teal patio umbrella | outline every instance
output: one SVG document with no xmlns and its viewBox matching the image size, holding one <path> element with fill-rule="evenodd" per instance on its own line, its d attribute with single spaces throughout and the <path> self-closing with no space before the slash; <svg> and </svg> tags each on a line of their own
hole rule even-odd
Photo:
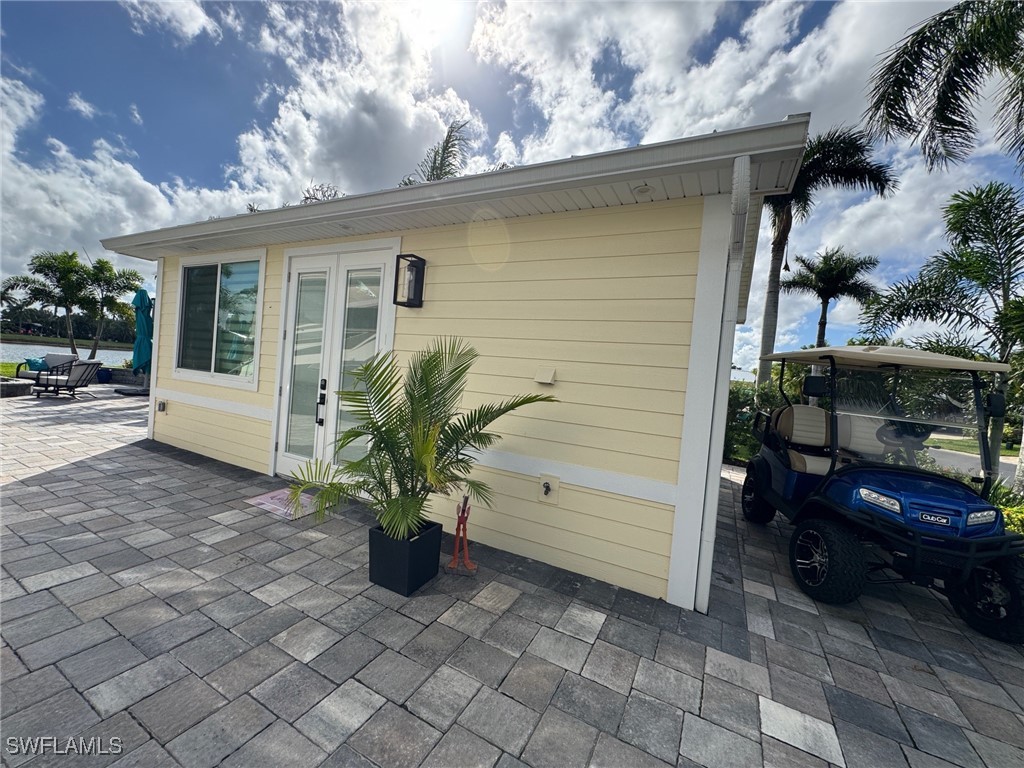
<svg viewBox="0 0 1024 768">
<path fill-rule="evenodd" d="M 141 372 L 144 376 L 143 387 L 139 389 L 119 389 L 115 391 L 121 394 L 129 394 L 148 395 L 149 377 L 152 359 L 152 343 L 154 320 L 154 304 L 146 290 L 139 288 L 131 304 L 135 307 L 136 335 L 133 350 L 133 373 L 137 374 Z"/>
</svg>

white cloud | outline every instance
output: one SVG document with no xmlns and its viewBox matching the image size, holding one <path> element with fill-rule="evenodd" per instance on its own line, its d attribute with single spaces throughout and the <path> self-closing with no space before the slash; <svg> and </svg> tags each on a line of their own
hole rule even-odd
<svg viewBox="0 0 1024 768">
<path fill-rule="evenodd" d="M 207 15 L 201 4 L 196 0 L 174 0 L 170 2 L 147 0 L 120 0 L 120 4 L 127 10 L 133 22 L 133 29 L 141 35 L 147 27 L 163 28 L 172 33 L 185 43 L 189 43 L 202 34 L 206 34 L 216 41 L 221 39 L 222 31 L 217 22 Z"/>
<path fill-rule="evenodd" d="M 143 125 L 143 119 L 138 108 L 136 104 L 132 103 L 129 108 L 129 115 L 132 122 L 139 126 Z"/>
<path fill-rule="evenodd" d="M 68 108 L 78 113 L 83 117 L 91 120 L 98 112 L 97 108 L 92 104 L 85 100 L 78 92 L 74 92 L 69 96 L 67 104 Z"/>
</svg>

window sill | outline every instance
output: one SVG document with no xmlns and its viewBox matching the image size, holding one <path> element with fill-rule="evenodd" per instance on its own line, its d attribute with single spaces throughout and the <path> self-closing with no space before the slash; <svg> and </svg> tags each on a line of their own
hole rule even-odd
<svg viewBox="0 0 1024 768">
<path fill-rule="evenodd" d="M 175 368 L 172 372 L 171 379 L 203 384 L 231 389 L 254 392 L 258 390 L 258 381 L 253 377 L 240 377 L 223 374 L 210 373 L 185 369 Z"/>
</svg>

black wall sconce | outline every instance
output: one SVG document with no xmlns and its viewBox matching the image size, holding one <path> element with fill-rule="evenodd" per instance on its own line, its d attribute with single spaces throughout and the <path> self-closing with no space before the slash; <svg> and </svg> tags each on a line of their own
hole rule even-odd
<svg viewBox="0 0 1024 768">
<path fill-rule="evenodd" d="M 423 306 L 423 295 L 425 264 L 425 259 L 411 254 L 401 254 L 397 256 L 393 304 L 400 306 L 418 308 Z"/>
</svg>

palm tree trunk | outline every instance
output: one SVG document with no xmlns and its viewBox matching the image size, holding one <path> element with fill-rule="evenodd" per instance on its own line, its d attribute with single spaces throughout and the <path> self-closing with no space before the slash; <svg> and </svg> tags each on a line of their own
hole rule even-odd
<svg viewBox="0 0 1024 768">
<path fill-rule="evenodd" d="M 823 300 L 821 306 L 821 310 L 818 323 L 817 330 L 816 347 L 822 347 L 826 346 L 826 338 L 827 316 L 829 301 L 827 300 Z"/>
<path fill-rule="evenodd" d="M 105 316 L 101 313 L 97 320 L 97 326 L 89 358 L 91 360 L 96 358 L 97 353 L 104 326 Z"/>
<path fill-rule="evenodd" d="M 65 322 L 68 335 L 71 353 L 77 355 L 78 351 L 75 340 L 70 308 L 65 306 Z"/>
<path fill-rule="evenodd" d="M 762 323 L 762 334 L 759 358 L 773 353 L 774 349 L 778 320 L 781 269 L 792 224 L 792 209 L 788 205 L 777 219 L 777 226 L 773 236 L 771 248 L 771 258 Z M 756 382 L 758 386 L 771 381 L 771 362 L 759 361 Z"/>
</svg>

